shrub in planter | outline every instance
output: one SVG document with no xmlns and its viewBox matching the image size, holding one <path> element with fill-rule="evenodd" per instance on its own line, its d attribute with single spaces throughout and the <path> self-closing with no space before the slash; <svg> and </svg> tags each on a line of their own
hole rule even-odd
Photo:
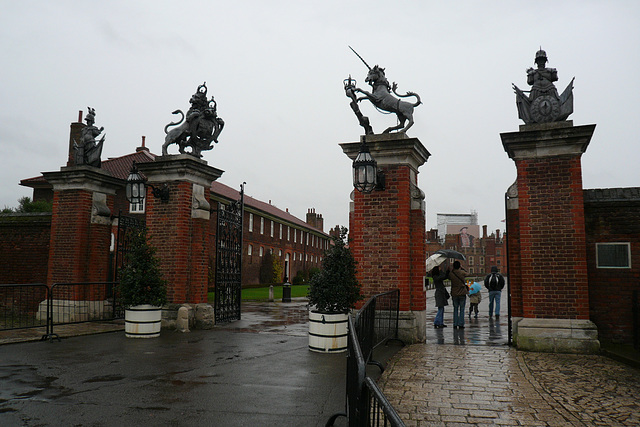
<svg viewBox="0 0 640 427">
<path fill-rule="evenodd" d="M 342 226 L 339 238 L 333 238 L 334 244 L 325 252 L 322 262 L 322 269 L 311 277 L 308 297 L 310 305 L 314 306 L 314 310 L 323 313 L 344 313 L 355 306 L 356 302 L 362 299 L 359 285 L 356 278 L 356 263 L 351 252 L 346 244 L 347 229 Z"/>
<path fill-rule="evenodd" d="M 310 280 L 308 298 L 312 310 L 309 314 L 309 348 L 313 351 L 327 353 L 347 351 L 347 321 L 349 309 L 354 308 L 356 302 L 361 299 L 360 288 L 356 278 L 356 263 L 346 243 L 346 237 L 347 229 L 342 226 L 339 238 L 334 238 L 334 245 L 325 252 L 322 264 L 323 269 L 314 274 Z"/>
<path fill-rule="evenodd" d="M 166 282 L 163 278 L 159 268 L 159 261 L 155 256 L 155 249 L 148 244 L 146 237 L 146 230 L 141 230 L 134 234 L 130 243 L 129 251 L 125 256 L 125 266 L 119 271 L 119 280 L 118 291 L 120 299 L 125 308 L 133 306 L 147 304 L 160 307 L 167 303 L 167 293 Z"/>
<path fill-rule="evenodd" d="M 125 255 L 126 265 L 120 270 L 119 277 L 118 294 L 125 309 L 125 336 L 132 338 L 151 338 L 159 336 L 161 327 L 161 307 L 167 303 L 167 295 L 166 282 L 162 277 L 159 267 L 159 261 L 154 255 L 155 249 L 148 244 L 146 238 L 146 230 L 141 230 L 133 235 L 130 244 L 130 252 Z"/>
</svg>

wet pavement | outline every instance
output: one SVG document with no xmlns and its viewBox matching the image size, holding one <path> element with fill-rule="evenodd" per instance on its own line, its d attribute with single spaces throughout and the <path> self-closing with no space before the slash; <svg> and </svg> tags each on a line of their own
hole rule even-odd
<svg viewBox="0 0 640 427">
<path fill-rule="evenodd" d="M 434 290 L 427 290 L 427 343 L 469 345 L 508 345 L 508 306 L 506 287 L 502 294 L 499 318 L 489 316 L 488 308 L 489 304 L 488 292 L 481 292 L 482 299 L 478 307 L 478 316 L 473 315 L 469 317 L 469 299 L 466 298 L 465 329 L 453 329 L 453 306 L 450 298 L 449 305 L 445 307 L 444 322 L 449 327 L 438 329 L 433 329 L 433 323 L 437 310 L 434 299 Z"/>
<path fill-rule="evenodd" d="M 408 346 L 402 349 L 393 357 L 379 381 L 381 388 L 407 426 L 534 426 L 640 426 L 640 370 L 599 355 L 575 355 L 521 352 L 505 345 L 508 338 L 506 311 L 506 293 L 503 292 L 500 321 L 488 318 L 488 297 L 481 302 L 478 318 L 466 319 L 465 329 L 431 329 L 436 310 L 431 303 L 428 310 L 427 343 Z M 452 307 L 448 305 L 444 323 L 452 324 Z"/>
<path fill-rule="evenodd" d="M 79 426 L 162 425 L 171 426 L 194 425 L 229 426 L 322 426 L 333 413 L 344 412 L 346 354 L 318 354 L 309 351 L 306 330 L 306 301 L 289 304 L 275 303 L 243 304 L 243 320 L 213 330 L 182 333 L 164 330 L 158 339 L 127 339 L 122 332 L 67 338 L 60 341 L 20 343 L 0 346 L 0 426 L 74 425 Z M 338 427 L 346 424 L 339 419 Z"/>
<path fill-rule="evenodd" d="M 87 329 L 104 330 L 122 325 L 84 324 L 56 330 L 63 338 L 61 342 L 30 342 L 0 346 L 0 425 L 17 426 L 66 425 L 86 426 L 155 425 L 182 426 L 196 423 L 217 426 L 322 426 L 332 414 L 344 411 L 346 354 L 323 355 L 308 351 L 306 300 L 297 300 L 292 303 L 243 303 L 242 320 L 208 330 L 183 333 L 164 330 L 160 338 L 148 340 L 125 339 L 123 331 L 66 338 Z M 510 426 L 640 426 L 640 370 L 604 357 L 520 352 L 507 346 L 506 292 L 503 295 L 501 319 L 488 318 L 488 298 L 483 294 L 478 319 L 465 317 L 465 329 L 433 329 L 433 290 L 428 291 L 427 343 L 403 347 L 378 347 L 388 365 L 381 377 L 376 367 L 370 371 L 407 426 L 505 425 Z M 452 305 L 445 310 L 445 323 L 452 326 Z M 337 427 L 346 425 L 345 418 L 338 418 Z"/>
</svg>

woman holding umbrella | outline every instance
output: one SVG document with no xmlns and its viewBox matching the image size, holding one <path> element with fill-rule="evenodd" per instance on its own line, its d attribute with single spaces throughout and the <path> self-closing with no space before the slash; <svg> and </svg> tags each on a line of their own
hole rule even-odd
<svg viewBox="0 0 640 427">
<path fill-rule="evenodd" d="M 449 273 L 448 268 L 444 273 L 440 273 L 440 267 L 436 266 L 431 270 L 431 274 L 435 288 L 435 304 L 438 309 L 434 322 L 434 329 L 443 328 L 448 326 L 444 324 L 444 308 L 448 303 L 450 296 L 444 284 L 444 280 L 448 279 Z"/>
</svg>

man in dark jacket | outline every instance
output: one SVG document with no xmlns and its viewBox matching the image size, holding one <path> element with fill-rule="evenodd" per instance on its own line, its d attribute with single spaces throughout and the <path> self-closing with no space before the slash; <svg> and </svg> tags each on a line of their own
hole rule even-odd
<svg viewBox="0 0 640 427">
<path fill-rule="evenodd" d="M 492 317 L 493 313 L 494 303 L 495 301 L 495 317 L 498 319 L 500 315 L 500 310 L 501 292 L 505 285 L 505 281 L 503 276 L 498 272 L 497 266 L 491 266 L 491 273 L 485 277 L 484 281 L 484 285 L 489 292 L 489 317 Z"/>
</svg>

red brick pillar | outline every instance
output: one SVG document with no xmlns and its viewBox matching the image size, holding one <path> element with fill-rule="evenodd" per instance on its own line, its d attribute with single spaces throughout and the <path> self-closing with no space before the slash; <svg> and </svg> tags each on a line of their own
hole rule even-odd
<svg viewBox="0 0 640 427">
<path fill-rule="evenodd" d="M 189 303 L 198 304 L 207 302 L 209 252 L 216 249 L 209 246 L 210 194 L 211 182 L 220 177 L 223 172 L 192 156 L 184 154 L 158 157 L 154 162 L 138 164 L 138 168 L 147 178 L 147 183 L 159 188 L 168 183 L 169 191 L 169 199 L 166 203 L 152 195 L 152 190 L 148 186 L 146 206 L 146 221 L 150 243 L 157 249 L 156 255 L 161 260 L 161 268 L 165 278 L 168 282 L 168 298 L 170 303 L 177 304 Z"/>
<path fill-rule="evenodd" d="M 408 342 L 423 342 L 426 335 L 426 297 L 423 285 L 426 255 L 424 194 L 417 186 L 418 168 L 427 161 L 430 154 L 417 138 L 410 138 L 403 134 L 384 134 L 365 136 L 371 155 L 385 175 L 385 189 L 366 194 L 354 190 L 352 208 L 350 214 L 350 245 L 357 263 L 357 276 L 366 300 L 376 294 L 398 288 L 400 292 L 400 338 Z M 350 159 L 354 160 L 360 150 L 361 142 L 341 144 L 342 149 Z"/>
<path fill-rule="evenodd" d="M 89 166 L 62 167 L 59 172 L 44 172 L 44 177 L 53 187 L 54 191 L 47 284 L 67 282 L 72 283 L 106 281 L 108 277 L 109 263 L 109 250 L 111 239 L 111 210 L 113 206 L 116 189 L 122 186 L 121 180 L 115 178 L 103 170 Z"/>
<path fill-rule="evenodd" d="M 584 209 L 581 167 L 581 155 L 585 152 L 596 125 L 574 127 L 571 121 L 553 123 L 521 126 L 519 132 L 501 134 L 504 149 L 515 162 L 517 170 L 517 221 L 519 228 L 519 271 L 512 268 L 510 258 L 509 269 L 521 283 L 516 283 L 516 297 L 521 299 L 522 319 L 515 322 L 514 336 L 517 347 L 525 350 L 587 353 L 599 350 L 596 327 L 589 319 L 589 309 Z"/>
<path fill-rule="evenodd" d="M 511 316 L 519 319 L 523 317 L 522 284 L 520 254 L 520 231 L 517 189 L 517 181 L 507 190 L 507 204 L 506 217 L 507 234 L 506 234 L 508 253 L 507 252 L 508 262 L 508 289 L 510 294 Z"/>
</svg>

